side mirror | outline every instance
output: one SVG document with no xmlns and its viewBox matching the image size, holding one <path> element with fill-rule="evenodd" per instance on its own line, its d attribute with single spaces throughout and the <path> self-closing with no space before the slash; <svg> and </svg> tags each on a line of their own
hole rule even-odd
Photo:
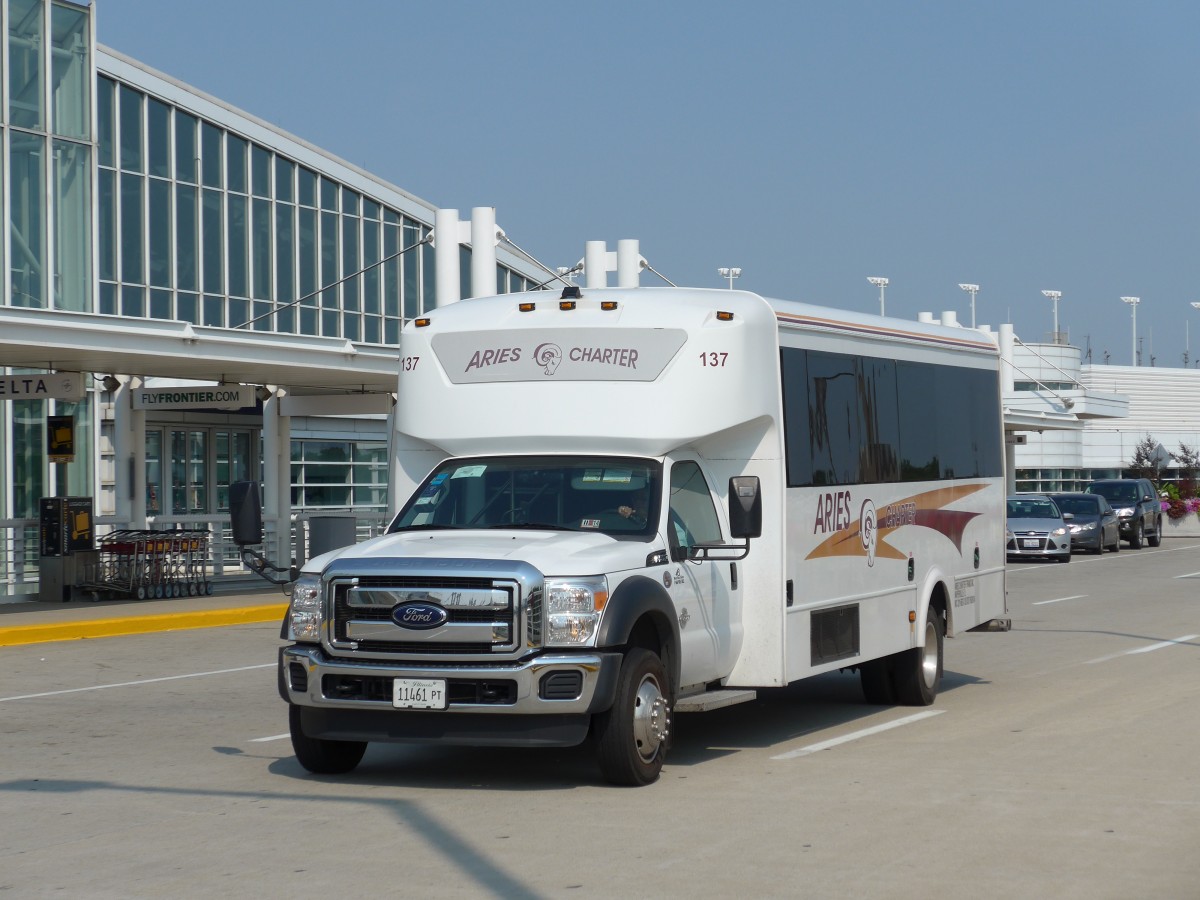
<svg viewBox="0 0 1200 900">
<path fill-rule="evenodd" d="M 263 539 L 262 506 L 259 491 L 259 484 L 255 481 L 244 481 L 230 484 L 229 501 L 233 542 L 240 548 L 250 545 L 262 545 Z"/>
<path fill-rule="evenodd" d="M 731 537 L 735 539 L 747 539 L 762 536 L 762 508 L 759 477 L 755 476 L 736 476 L 730 478 L 728 499 L 729 509 L 729 518 Z"/>
</svg>

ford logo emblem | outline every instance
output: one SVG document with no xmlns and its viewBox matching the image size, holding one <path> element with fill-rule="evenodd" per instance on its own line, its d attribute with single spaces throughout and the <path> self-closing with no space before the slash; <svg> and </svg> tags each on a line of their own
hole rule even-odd
<svg viewBox="0 0 1200 900">
<path fill-rule="evenodd" d="M 426 603 L 415 602 L 398 605 L 392 609 L 391 616 L 394 623 L 400 627 L 415 630 L 425 630 L 439 627 L 447 622 L 449 615 L 446 610 L 437 605 Z"/>
</svg>

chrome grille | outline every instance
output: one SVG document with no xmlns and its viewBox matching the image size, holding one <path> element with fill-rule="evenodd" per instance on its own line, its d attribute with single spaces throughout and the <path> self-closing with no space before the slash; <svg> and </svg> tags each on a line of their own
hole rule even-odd
<svg viewBox="0 0 1200 900">
<path fill-rule="evenodd" d="M 351 578 L 335 578 L 330 583 L 333 598 L 330 636 L 333 646 L 371 654 L 395 654 L 429 656 L 493 656 L 513 653 L 522 647 L 521 586 L 517 580 L 474 577 L 368 575 Z M 447 619 L 441 626 L 427 630 L 408 630 L 395 625 L 391 616 L 393 605 L 384 602 L 389 591 L 395 591 L 397 603 L 428 595 L 430 604 L 459 592 L 476 596 L 486 592 L 501 599 L 490 608 L 455 608 L 452 601 L 437 604 L 445 609 Z M 372 598 L 371 605 L 353 604 L 350 597 L 369 594 Z"/>
</svg>

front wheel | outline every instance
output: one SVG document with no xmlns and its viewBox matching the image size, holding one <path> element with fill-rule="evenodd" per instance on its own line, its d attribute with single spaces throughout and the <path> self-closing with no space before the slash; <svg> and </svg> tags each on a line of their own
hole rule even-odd
<svg viewBox="0 0 1200 900">
<path fill-rule="evenodd" d="M 1135 526 L 1133 534 L 1129 542 L 1132 549 L 1139 549 L 1143 546 L 1144 536 L 1144 524 L 1139 520 Z"/>
<path fill-rule="evenodd" d="M 1160 546 L 1162 529 L 1161 518 L 1156 521 L 1156 527 L 1155 532 L 1147 539 L 1150 547 L 1156 547 Z"/>
<path fill-rule="evenodd" d="M 302 725 L 301 707 L 289 704 L 289 728 L 293 749 L 298 762 L 307 770 L 315 774 L 344 774 L 351 771 L 359 764 L 366 750 L 367 742 L 361 741 L 338 741 L 313 738 L 305 735 Z"/>
<path fill-rule="evenodd" d="M 612 784 L 634 786 L 650 784 L 659 777 L 667 751 L 671 724 L 671 700 L 665 668 L 659 656 L 645 649 L 634 647 L 627 652 L 622 662 L 613 706 L 593 719 L 593 729 L 601 771 L 605 779 Z"/>
<path fill-rule="evenodd" d="M 943 668 L 943 648 L 944 628 L 942 618 L 936 609 L 931 606 L 927 612 L 923 646 L 914 648 L 895 655 L 894 684 L 897 701 L 902 705 L 927 706 L 933 703 L 939 689 Z"/>
</svg>

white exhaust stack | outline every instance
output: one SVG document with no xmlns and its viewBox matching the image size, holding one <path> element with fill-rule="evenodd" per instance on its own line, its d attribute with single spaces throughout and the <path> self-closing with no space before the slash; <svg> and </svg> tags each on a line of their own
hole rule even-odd
<svg viewBox="0 0 1200 900">
<path fill-rule="evenodd" d="M 639 247 L 639 241 L 635 239 L 623 239 L 618 241 L 617 250 L 617 286 L 621 288 L 635 288 L 639 286 L 642 263 Z"/>
<path fill-rule="evenodd" d="M 472 209 L 470 242 L 472 247 L 471 270 L 471 297 L 491 296 L 497 293 L 497 273 L 496 248 L 501 232 L 496 226 L 495 207 L 476 207 Z"/>
<path fill-rule="evenodd" d="M 434 232 L 436 296 L 435 307 L 442 307 L 461 300 L 459 244 L 460 224 L 457 209 L 439 209 L 435 211 Z"/>
<path fill-rule="evenodd" d="M 952 327 L 959 327 L 959 324 L 957 320 L 957 315 L 955 311 L 943 311 L 941 321 L 941 325 Z"/>
<path fill-rule="evenodd" d="M 935 324 L 936 320 L 931 312 L 918 312 L 918 322 L 925 324 Z"/>
<path fill-rule="evenodd" d="M 602 241 L 586 241 L 585 246 L 584 266 L 585 270 L 585 287 L 589 289 L 607 287 L 607 260 L 608 254 L 606 242 Z"/>
</svg>

